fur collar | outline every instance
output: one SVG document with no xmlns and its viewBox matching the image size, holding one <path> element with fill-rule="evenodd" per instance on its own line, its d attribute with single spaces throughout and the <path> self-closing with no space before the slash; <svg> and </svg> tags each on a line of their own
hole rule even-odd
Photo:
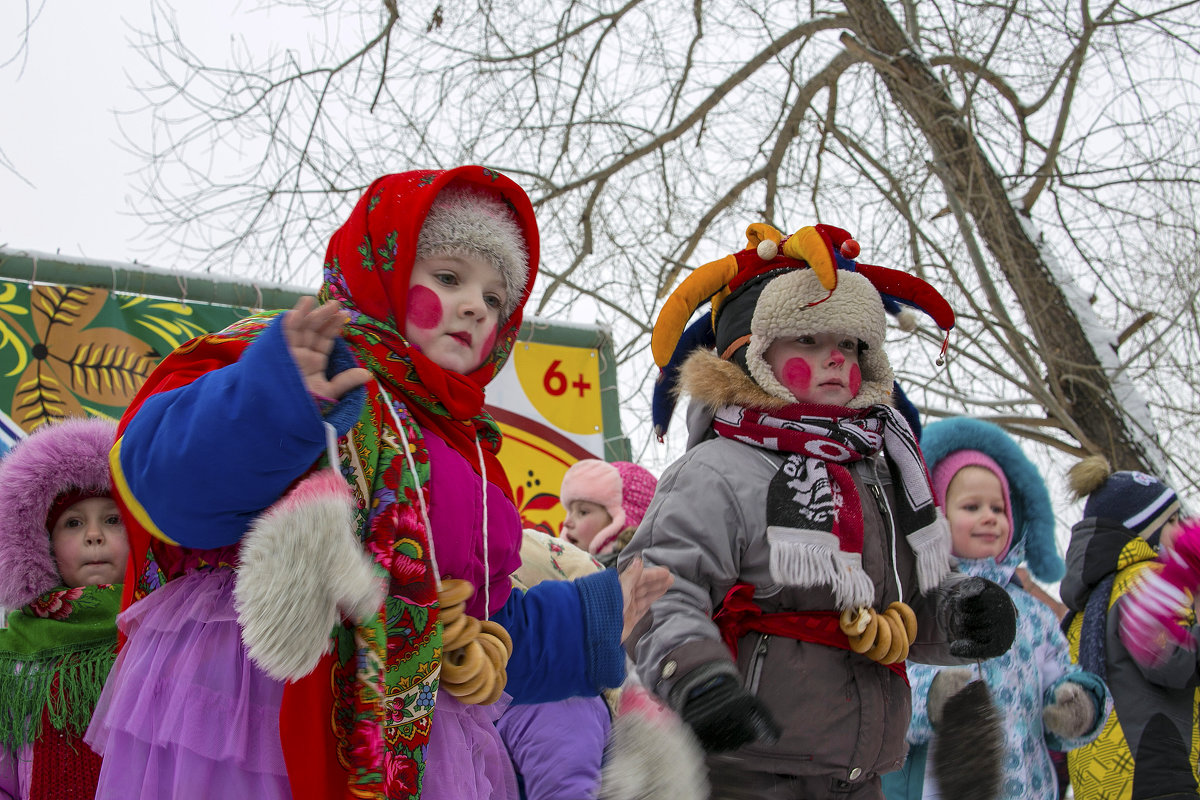
<svg viewBox="0 0 1200 800">
<path fill-rule="evenodd" d="M 733 405 L 768 410 L 775 410 L 788 406 L 788 402 L 769 394 L 756 384 L 742 369 L 732 362 L 724 361 L 709 351 L 698 349 L 689 356 L 681 366 L 677 392 L 688 395 L 711 410 L 715 410 L 724 406 Z"/>
</svg>

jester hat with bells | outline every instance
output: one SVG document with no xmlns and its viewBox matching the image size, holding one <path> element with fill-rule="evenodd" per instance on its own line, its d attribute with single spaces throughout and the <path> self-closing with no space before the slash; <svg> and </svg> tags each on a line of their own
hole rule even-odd
<svg viewBox="0 0 1200 800">
<path fill-rule="evenodd" d="M 931 285 L 905 272 L 853 261 L 861 249 L 846 230 L 827 225 L 808 226 L 785 238 L 778 230 L 761 222 L 747 227 L 747 248 L 701 266 L 685 279 L 665 302 L 652 332 L 651 351 L 662 372 L 655 394 L 655 428 L 661 438 L 675 403 L 671 397 L 679 366 L 696 347 L 715 348 L 720 357 L 738 364 L 765 392 L 790 404 L 796 399 L 775 377 L 763 354 L 775 339 L 826 332 L 844 333 L 856 337 L 866 347 L 859 356 L 863 382 L 859 394 L 847 404 L 856 409 L 887 401 L 892 391 L 893 374 L 883 346 L 887 309 L 896 310 L 899 304 L 925 311 L 945 334 L 941 354 L 945 353 L 955 315 L 945 300 Z M 688 319 L 704 302 L 711 302 L 711 311 L 688 327 Z"/>
</svg>

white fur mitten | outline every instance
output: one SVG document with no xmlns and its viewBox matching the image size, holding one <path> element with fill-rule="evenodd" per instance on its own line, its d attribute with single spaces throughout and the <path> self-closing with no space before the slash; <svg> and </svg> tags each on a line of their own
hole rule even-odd
<svg viewBox="0 0 1200 800">
<path fill-rule="evenodd" d="M 380 608 L 384 592 L 383 581 L 375 576 L 372 560 L 364 553 L 355 533 L 353 501 L 344 478 L 333 469 L 323 469 L 305 478 L 293 490 L 261 515 L 242 539 L 234 598 L 243 642 L 251 659 L 269 675 L 277 680 L 295 680 L 309 673 L 329 649 L 331 631 L 343 615 L 359 622 Z"/>
<path fill-rule="evenodd" d="M 941 670 L 934 678 L 930 686 L 927 701 L 928 714 L 931 725 L 935 728 L 940 726 L 946 702 L 952 696 L 959 693 L 974 678 L 971 670 L 967 668 L 950 668 Z"/>
<path fill-rule="evenodd" d="M 611 729 L 602 770 L 600 800 L 692 800 L 709 796 L 709 786 L 703 752 L 690 727 L 642 686 L 630 680 L 621 691 L 620 709 Z"/>
<path fill-rule="evenodd" d="M 1043 710 L 1043 721 L 1047 730 L 1063 739 L 1074 739 L 1082 736 L 1092 729 L 1096 720 L 1095 702 L 1087 691 L 1077 683 L 1066 681 L 1055 688 L 1052 702 L 1046 704 Z"/>
</svg>

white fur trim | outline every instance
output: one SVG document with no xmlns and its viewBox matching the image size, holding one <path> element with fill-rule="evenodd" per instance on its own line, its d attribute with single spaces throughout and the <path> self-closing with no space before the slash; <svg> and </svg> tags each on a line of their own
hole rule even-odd
<svg viewBox="0 0 1200 800">
<path fill-rule="evenodd" d="M 926 527 L 907 535 L 906 539 L 915 555 L 920 593 L 924 594 L 937 587 L 952 568 L 951 535 L 948 523 L 942 511 L 938 509 L 936 521 Z"/>
<path fill-rule="evenodd" d="M 793 271 L 772 280 L 763 290 L 757 302 L 751 322 L 751 338 L 746 355 L 747 367 L 753 380 L 771 395 L 790 402 L 796 402 L 795 396 L 778 381 L 763 354 L 776 339 L 831 332 L 853 336 L 868 345 L 859 360 L 863 382 L 858 395 L 846 405 L 853 408 L 865 408 L 885 401 L 890 395 L 894 378 L 890 364 L 883 347 L 886 331 L 886 313 L 878 292 L 866 278 L 854 272 L 838 271 L 838 285 L 830 295 L 810 268 Z"/>
<path fill-rule="evenodd" d="M 256 520 L 241 542 L 234 597 L 242 638 L 251 659 L 273 678 L 292 681 L 310 673 L 330 645 L 330 632 L 343 615 L 359 622 L 379 610 L 384 596 L 382 580 L 376 577 L 372 560 L 364 553 L 355 533 L 354 508 L 346 481 L 335 471 L 327 468 L 308 477 Z"/>
<path fill-rule="evenodd" d="M 708 797 L 710 793 L 703 751 L 691 730 L 676 713 L 665 707 L 639 685 L 628 685 L 622 690 L 621 709 L 612 725 L 602 769 L 599 800 L 691 800 Z"/>
</svg>

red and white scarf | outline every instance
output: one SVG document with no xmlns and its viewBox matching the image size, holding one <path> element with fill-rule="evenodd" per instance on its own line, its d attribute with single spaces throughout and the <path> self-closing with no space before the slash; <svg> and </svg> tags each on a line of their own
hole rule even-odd
<svg viewBox="0 0 1200 800">
<path fill-rule="evenodd" d="M 883 451 L 894 479 L 893 532 L 903 532 L 916 557 L 919 588 L 923 594 L 936 587 L 951 568 L 949 531 L 935 501 L 928 470 L 910 428 L 898 411 L 883 404 L 860 410 L 813 404 L 794 404 L 772 412 L 729 405 L 717 410 L 712 427 L 718 435 L 787 455 L 768 489 L 767 531 L 772 579 L 781 584 L 805 587 L 829 585 L 841 610 L 872 605 L 876 588 L 862 566 L 864 528 L 862 503 L 847 465 Z"/>
</svg>

